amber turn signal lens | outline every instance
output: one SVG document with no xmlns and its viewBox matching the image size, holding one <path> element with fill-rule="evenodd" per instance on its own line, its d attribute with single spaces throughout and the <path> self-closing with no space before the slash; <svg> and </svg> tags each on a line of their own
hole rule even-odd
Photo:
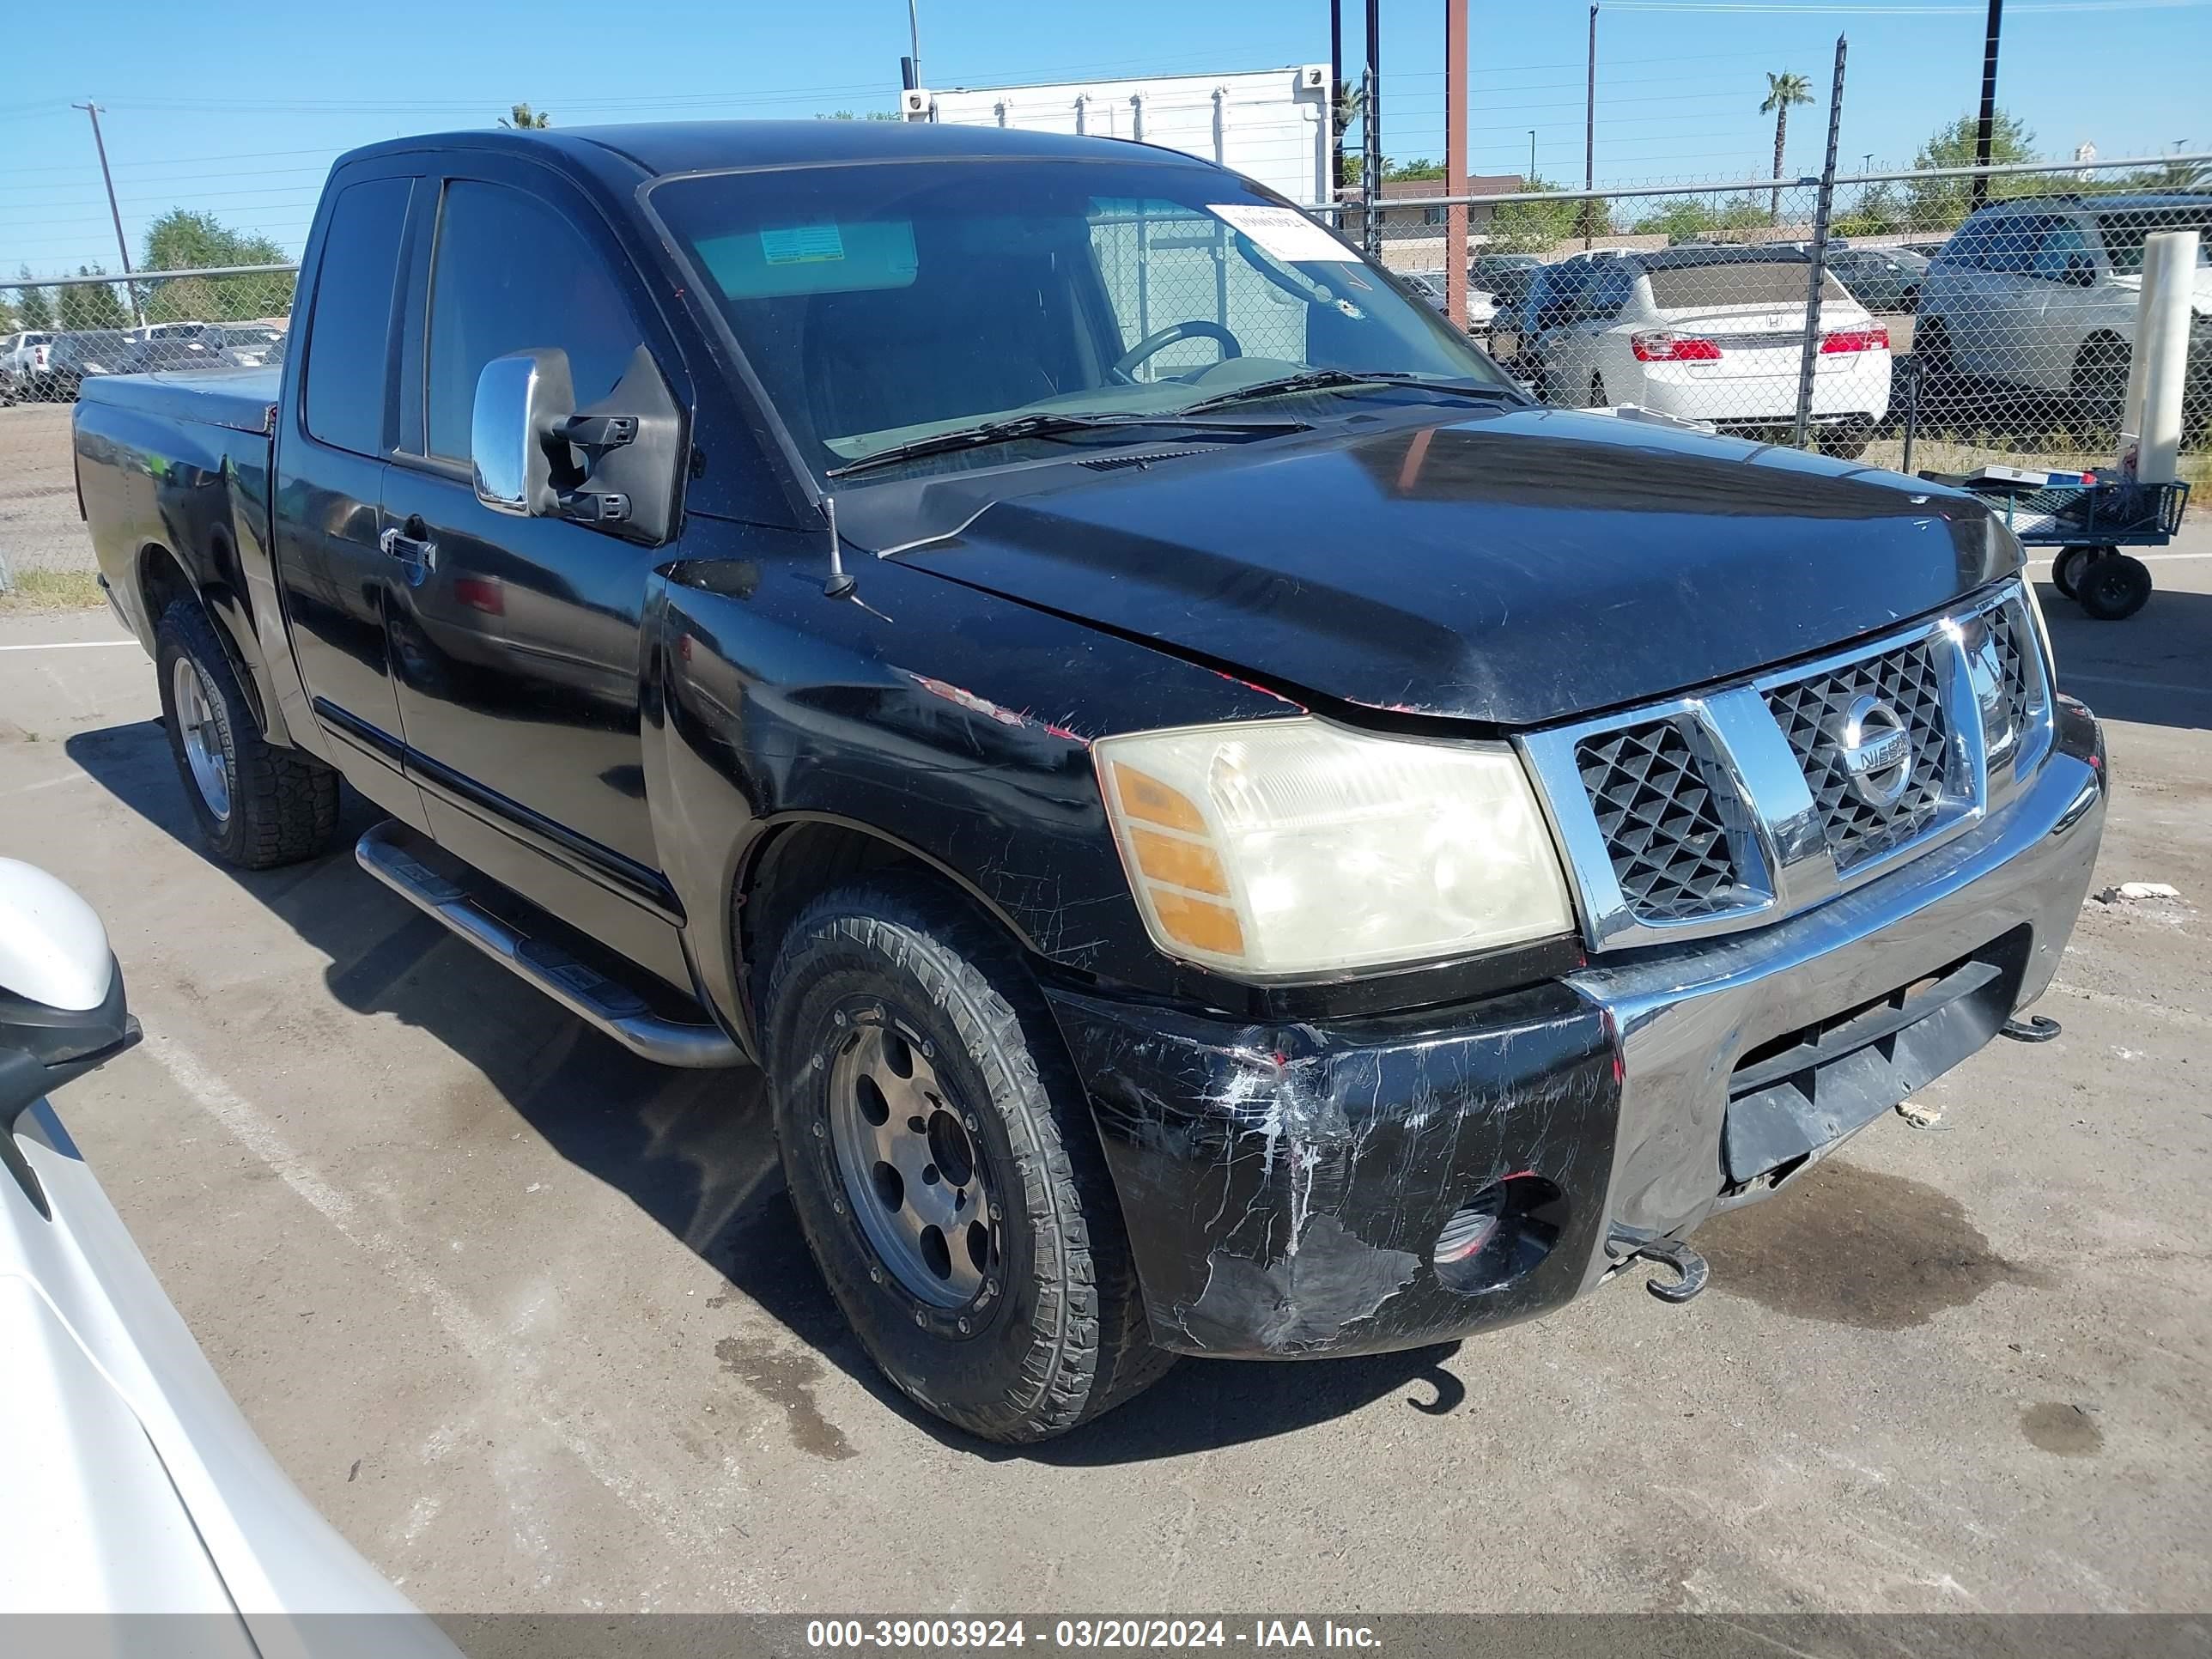
<svg viewBox="0 0 2212 1659">
<path fill-rule="evenodd" d="M 1126 763 L 1116 762 L 1110 767 L 1116 793 L 1124 816 L 1200 836 L 1208 834 L 1208 825 L 1200 809 L 1184 794 L 1157 779 Z"/>
<path fill-rule="evenodd" d="M 1217 854 L 1206 844 L 1176 838 L 1143 829 L 1132 828 L 1130 842 L 1140 871 L 1147 879 L 1202 893 L 1227 896 L 1231 891 L 1227 878 Z"/>
<path fill-rule="evenodd" d="M 1242 955 L 1244 949 L 1243 930 L 1236 913 L 1228 907 L 1164 889 L 1151 890 L 1152 908 L 1162 928 L 1174 939 L 1188 947 L 1223 957 Z"/>
</svg>

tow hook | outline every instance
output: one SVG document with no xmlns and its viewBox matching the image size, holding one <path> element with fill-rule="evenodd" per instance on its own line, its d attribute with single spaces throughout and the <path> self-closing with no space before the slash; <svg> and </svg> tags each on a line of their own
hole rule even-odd
<svg viewBox="0 0 2212 1659">
<path fill-rule="evenodd" d="M 2014 1041 L 2031 1043 L 2048 1042 L 2060 1035 L 2062 1028 L 2058 1021 L 2039 1014 L 2028 1016 L 2026 1019 L 2010 1019 L 2001 1029 L 2001 1035 Z"/>
<path fill-rule="evenodd" d="M 1695 1297 L 1705 1289 L 1711 1276 L 1709 1265 L 1699 1253 L 1682 1241 L 1650 1234 L 1616 1224 L 1607 1242 L 1607 1253 L 1615 1257 L 1617 1269 L 1640 1257 L 1671 1268 L 1676 1276 L 1672 1281 L 1654 1279 L 1646 1281 L 1646 1289 L 1654 1296 L 1670 1304 L 1682 1304 Z"/>
</svg>

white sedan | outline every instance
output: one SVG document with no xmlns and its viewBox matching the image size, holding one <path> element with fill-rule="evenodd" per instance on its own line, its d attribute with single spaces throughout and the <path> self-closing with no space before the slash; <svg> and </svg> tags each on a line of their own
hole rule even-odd
<svg viewBox="0 0 2212 1659">
<path fill-rule="evenodd" d="M 1566 407 L 1610 407 L 1631 404 L 1723 429 L 1771 428 L 1796 416 L 1806 332 L 1810 267 L 1803 253 L 1778 247 L 1711 246 L 1674 248 L 1587 263 L 1574 280 L 1548 283 L 1534 328 L 1534 362 L 1517 370 L 1535 381 L 1545 401 Z M 1889 408 L 1893 359 L 1887 330 L 1829 274 L 1824 279 L 1811 414 L 1824 450 L 1856 456 Z"/>
</svg>

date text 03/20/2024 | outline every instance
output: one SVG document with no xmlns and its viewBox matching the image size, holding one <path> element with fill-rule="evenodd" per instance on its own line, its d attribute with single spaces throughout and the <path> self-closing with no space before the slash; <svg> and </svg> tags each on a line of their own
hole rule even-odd
<svg viewBox="0 0 2212 1659">
<path fill-rule="evenodd" d="M 876 1649 L 933 1651 L 1024 1648 L 1031 1644 L 1058 1650 L 1173 1650 L 1244 1646 L 1257 1650 L 1322 1648 L 1373 1650 L 1380 1644 L 1371 1626 L 1301 1619 L 1255 1619 L 1241 1628 L 1224 1620 L 1109 1619 L 1058 1619 L 1048 1626 L 1017 1619 L 852 1620 L 809 1620 L 806 1645 L 818 1650 Z"/>
</svg>

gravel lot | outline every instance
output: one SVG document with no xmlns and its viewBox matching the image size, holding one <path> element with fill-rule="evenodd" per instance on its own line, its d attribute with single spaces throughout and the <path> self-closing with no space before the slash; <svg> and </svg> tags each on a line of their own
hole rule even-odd
<svg viewBox="0 0 2212 1659">
<path fill-rule="evenodd" d="M 733 1608 L 902 1612 L 1587 1609 L 2203 1610 L 2212 1553 L 2212 1314 L 2205 1286 L 2212 1053 L 2212 536 L 2192 531 L 2133 623 L 2091 624 L 2045 589 L 2066 683 L 2108 716 L 2118 794 L 2098 882 L 2169 881 L 2180 900 L 2087 907 L 2048 1011 L 2067 1027 L 2053 1045 L 1996 1044 L 1920 1097 L 1936 1127 L 1880 1122 L 1793 1195 L 1705 1229 L 1711 1292 L 1674 1309 L 1626 1282 L 1551 1317 L 1459 1346 L 1303 1366 L 1189 1362 L 1134 1405 L 1030 1455 L 968 1443 L 904 1410 L 847 1337 L 797 1238 L 752 1076 L 656 1072 L 566 1017 L 362 875 L 348 854 L 258 877 L 228 873 L 199 854 L 161 733 L 149 665 L 104 613 L 0 617 L 0 849 L 61 873 L 107 917 L 147 1042 L 60 1097 L 59 1108 L 213 1363 L 280 1461 L 345 1534 L 432 1612 Z M 66 467 L 0 481 L 0 551 L 19 567 L 81 556 Z"/>
<path fill-rule="evenodd" d="M 70 404 L 23 404 L 0 409 L 0 562 L 11 570 L 92 570 L 92 550 L 79 517 L 70 443 Z"/>
</svg>

